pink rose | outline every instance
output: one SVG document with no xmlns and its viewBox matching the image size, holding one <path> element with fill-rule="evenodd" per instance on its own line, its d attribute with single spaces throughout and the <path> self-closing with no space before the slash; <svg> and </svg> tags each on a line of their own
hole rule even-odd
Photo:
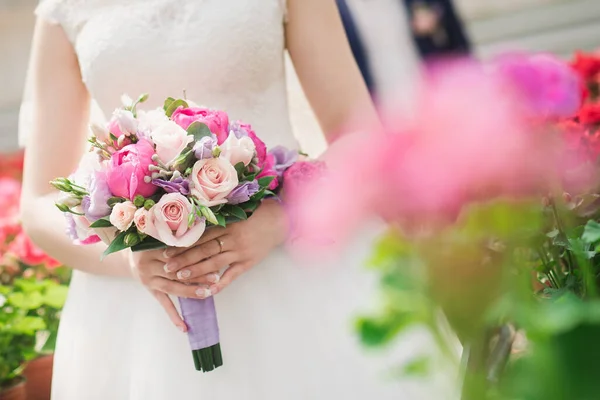
<svg viewBox="0 0 600 400">
<path fill-rule="evenodd" d="M 265 177 L 273 176 L 274 178 L 267 188 L 270 190 L 274 190 L 279 186 L 278 178 L 278 174 L 275 168 L 275 158 L 273 154 L 267 154 L 266 159 L 262 166 L 262 170 L 257 176 L 258 179 Z"/>
<path fill-rule="evenodd" d="M 204 123 L 217 138 L 219 144 L 223 143 L 226 139 L 228 135 L 229 122 L 228 115 L 224 112 L 198 107 L 184 108 L 180 107 L 175 110 L 170 119 L 186 130 L 194 122 L 199 122 Z"/>
<path fill-rule="evenodd" d="M 137 195 L 141 195 L 145 197 L 150 196 L 156 192 L 157 187 L 150 183 L 145 182 L 144 177 L 152 175 L 148 167 L 153 164 L 152 157 L 155 153 L 152 144 L 145 140 L 141 140 L 135 144 L 128 145 L 112 155 L 111 159 L 107 172 L 107 182 L 111 193 L 115 196 L 127 198 L 131 200 Z"/>
<path fill-rule="evenodd" d="M 232 131 L 229 136 L 221 146 L 221 157 L 227 159 L 234 166 L 241 162 L 246 166 L 250 164 L 255 154 L 255 146 L 253 141 L 248 137 L 237 138 Z"/>
<path fill-rule="evenodd" d="M 129 136 L 137 134 L 138 122 L 131 112 L 126 110 L 120 109 L 114 110 L 114 112 L 112 117 L 107 126 L 109 132 L 118 138 L 123 135 Z"/>
<path fill-rule="evenodd" d="M 167 120 L 157 126 L 151 134 L 151 137 L 156 147 L 156 153 L 164 164 L 168 165 L 172 163 L 187 146 L 190 143 L 194 140 L 193 136 L 188 135 L 187 131 L 172 121 Z"/>
<path fill-rule="evenodd" d="M 140 208 L 135 212 L 133 221 L 137 228 L 139 232 L 143 233 L 147 233 L 147 220 L 149 217 L 149 211 L 144 208 Z"/>
<path fill-rule="evenodd" d="M 203 205 L 208 207 L 228 202 L 226 198 L 229 194 L 238 184 L 238 179 L 237 172 L 232 164 L 226 158 L 211 158 L 197 161 L 194 165 L 191 176 L 192 185 L 191 190 L 192 195 Z"/>
<path fill-rule="evenodd" d="M 125 231 L 129 229 L 132 225 L 137 208 L 131 201 L 126 201 L 124 202 L 115 204 L 110 215 L 110 221 L 112 225 L 121 231 Z"/>
<path fill-rule="evenodd" d="M 194 213 L 194 207 L 190 201 L 184 196 L 179 193 L 170 193 L 163 196 L 159 202 L 149 210 L 148 214 L 143 217 L 145 226 L 145 233 L 164 243 L 169 246 L 183 247 L 187 247 L 191 246 L 198 241 L 204 232 L 206 227 L 205 220 L 196 217 L 194 224 L 190 227 L 188 224 L 189 215 Z M 143 218 L 140 214 L 139 219 Z"/>
</svg>

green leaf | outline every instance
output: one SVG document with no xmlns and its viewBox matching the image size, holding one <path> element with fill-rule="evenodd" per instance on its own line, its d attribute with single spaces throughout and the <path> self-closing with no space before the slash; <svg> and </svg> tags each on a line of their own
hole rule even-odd
<svg viewBox="0 0 600 400">
<path fill-rule="evenodd" d="M 237 172 L 239 177 L 243 177 L 246 169 L 246 167 L 243 162 L 238 162 L 234 167 Z"/>
<path fill-rule="evenodd" d="M 216 216 L 218 223 L 219 226 L 226 227 L 226 221 L 225 216 L 224 216 L 221 214 L 217 214 Z"/>
<path fill-rule="evenodd" d="M 250 200 L 242 204 L 243 209 L 248 213 L 249 212 L 253 212 L 257 209 L 260 204 L 260 201 L 256 201 Z"/>
<path fill-rule="evenodd" d="M 586 225 L 582 237 L 582 239 L 589 243 L 594 244 L 600 241 L 600 223 L 590 219 Z"/>
<path fill-rule="evenodd" d="M 233 205 L 233 206 L 228 207 L 228 210 L 229 214 L 241 220 L 245 220 L 248 218 L 246 213 L 241 207 Z"/>
<path fill-rule="evenodd" d="M 265 189 L 262 189 L 259 191 L 250 198 L 252 201 L 259 201 L 263 199 L 265 195 Z"/>
<path fill-rule="evenodd" d="M 170 118 L 175 110 L 180 107 L 187 108 L 189 107 L 187 102 L 181 99 L 177 99 L 177 100 L 172 101 L 165 110 L 165 114 Z"/>
<path fill-rule="evenodd" d="M 102 255 L 100 260 L 102 260 L 107 256 L 111 254 L 125 249 L 129 247 L 125 244 L 125 237 L 127 233 L 128 232 L 121 232 L 121 233 L 116 236 L 116 237 L 111 243 Z"/>
<path fill-rule="evenodd" d="M 113 226 L 109 219 L 111 218 L 107 216 L 98 220 L 91 224 L 90 225 L 91 228 L 104 228 L 111 227 Z"/>
<path fill-rule="evenodd" d="M 46 325 L 43 319 L 39 317 L 25 316 L 24 318 L 18 319 L 12 328 L 12 331 L 28 335 L 34 335 L 38 331 L 46 329 Z"/>
<path fill-rule="evenodd" d="M 258 184 L 262 187 L 268 187 L 270 184 L 275 178 L 274 176 L 267 176 L 258 179 Z"/>
<path fill-rule="evenodd" d="M 209 208 L 205 206 L 200 206 L 199 209 L 202 216 L 204 216 L 208 222 L 214 225 L 218 225 L 219 223 L 217 218 L 214 212 Z"/>
<path fill-rule="evenodd" d="M 7 299 L 9 304 L 17 308 L 25 310 L 34 310 L 40 308 L 43 304 L 43 295 L 39 292 L 34 292 L 27 294 L 21 292 L 17 292 L 10 295 Z"/>
<path fill-rule="evenodd" d="M 164 111 L 166 112 L 171 104 L 175 101 L 175 99 L 171 97 L 168 97 L 165 101 L 163 107 Z"/>
<path fill-rule="evenodd" d="M 403 375 L 406 377 L 410 376 L 413 377 L 426 377 L 430 371 L 431 363 L 430 357 L 424 356 L 413 359 L 403 366 Z"/>
<path fill-rule="evenodd" d="M 168 247 L 164 243 L 152 237 L 148 236 L 141 242 L 130 249 L 134 252 L 136 252 L 150 250 L 162 249 Z"/>
<path fill-rule="evenodd" d="M 194 137 L 194 141 L 196 142 L 200 141 L 203 137 L 210 137 L 212 134 L 210 130 L 206 124 L 196 121 L 191 124 L 187 129 L 187 131 L 188 135 L 192 135 Z"/>
<path fill-rule="evenodd" d="M 49 287 L 44 294 L 43 303 L 53 308 L 60 309 L 64 306 L 67 297 L 68 291 L 68 287 L 64 285 L 58 285 Z"/>
</svg>

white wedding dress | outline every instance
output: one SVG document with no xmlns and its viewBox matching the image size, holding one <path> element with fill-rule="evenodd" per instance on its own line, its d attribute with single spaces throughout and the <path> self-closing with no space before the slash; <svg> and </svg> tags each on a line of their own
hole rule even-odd
<svg viewBox="0 0 600 400">
<path fill-rule="evenodd" d="M 409 334 L 389 348 L 366 352 L 355 335 L 352 319 L 371 309 L 377 288 L 374 277 L 361 266 L 370 244 L 363 240 L 339 265 L 300 267 L 282 250 L 274 251 L 268 259 L 244 275 L 216 297 L 224 361 L 224 366 L 206 375 L 195 371 L 186 336 L 174 328 L 154 298 L 136 281 L 74 272 L 69 295 L 63 314 L 55 357 L 53 400 L 151 400 L 186 399 L 241 400 L 374 399 L 421 399 L 448 398 L 444 379 L 402 380 L 393 375 L 394 368 L 412 357 L 435 352 L 428 336 L 419 331 Z M 83 80 L 103 113 L 108 116 L 119 104 L 121 94 L 151 94 L 146 107 L 157 107 L 165 97 L 183 95 L 197 103 L 227 111 L 232 118 L 250 122 L 268 145 L 297 146 L 289 120 L 284 55 L 285 0 L 43 0 L 37 10 L 38 17 L 62 25 L 78 55 Z"/>
</svg>

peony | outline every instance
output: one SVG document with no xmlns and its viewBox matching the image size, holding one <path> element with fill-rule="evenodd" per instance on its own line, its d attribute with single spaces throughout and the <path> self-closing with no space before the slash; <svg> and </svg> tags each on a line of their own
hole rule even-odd
<svg viewBox="0 0 600 400">
<path fill-rule="evenodd" d="M 158 188 L 150 183 L 145 182 L 144 178 L 150 175 L 149 166 L 153 164 L 152 157 L 154 154 L 154 149 L 151 143 L 145 140 L 140 140 L 139 142 L 127 146 L 112 155 L 107 171 L 107 180 L 108 186 L 114 196 L 123 197 L 132 200 L 137 195 L 141 195 L 147 197 L 155 193 Z"/>
<path fill-rule="evenodd" d="M 114 112 L 112 117 L 107 126 L 109 132 L 118 138 L 123 135 L 128 136 L 137 134 L 138 122 L 132 113 L 129 111 L 121 109 L 116 109 Z"/>
<path fill-rule="evenodd" d="M 278 173 L 276 169 L 275 170 L 276 164 L 275 156 L 272 154 L 268 154 L 265 161 L 262 166 L 262 171 L 258 174 L 257 178 L 259 179 L 265 177 L 275 177 L 271 182 L 268 187 L 269 190 L 274 190 L 279 186 Z"/>
<path fill-rule="evenodd" d="M 132 225 L 137 208 L 131 201 L 126 201 L 124 202 L 115 204 L 110 215 L 110 221 L 112 225 L 121 231 L 125 231 L 129 229 Z"/>
<path fill-rule="evenodd" d="M 204 218 L 195 217 L 190 227 L 188 222 L 189 218 L 194 212 L 194 207 L 190 201 L 184 196 L 178 193 L 171 193 L 163 196 L 160 201 L 151 208 L 147 215 L 138 215 L 138 223 L 145 224 L 144 232 L 169 246 L 183 247 L 187 247 L 191 246 L 198 241 L 204 232 L 206 227 Z"/>
<path fill-rule="evenodd" d="M 193 136 L 188 135 L 187 131 L 172 121 L 167 120 L 153 130 L 151 134 L 151 137 L 156 147 L 156 153 L 162 162 L 167 165 L 171 164 L 174 160 L 193 140 Z"/>
<path fill-rule="evenodd" d="M 253 141 L 248 137 L 237 138 L 233 132 L 230 132 L 228 138 L 222 143 L 221 148 L 222 152 L 220 156 L 230 161 L 231 164 L 235 166 L 239 163 L 243 163 L 245 167 L 249 165 L 254 157 L 256 148 Z"/>
<path fill-rule="evenodd" d="M 220 143 L 224 142 L 228 134 L 229 121 L 228 116 L 225 112 L 208 109 L 206 108 L 194 107 L 186 108 L 180 107 L 175 110 L 171 116 L 171 120 L 173 121 L 184 129 L 187 129 L 192 123 L 197 122 L 205 124 L 212 133 L 216 135 L 219 142 Z"/>
<path fill-rule="evenodd" d="M 208 207 L 228 202 L 226 198 L 239 183 L 237 173 L 234 167 L 227 159 L 221 158 L 198 160 L 194 165 L 190 176 L 192 183 L 191 194 L 203 205 Z"/>
</svg>

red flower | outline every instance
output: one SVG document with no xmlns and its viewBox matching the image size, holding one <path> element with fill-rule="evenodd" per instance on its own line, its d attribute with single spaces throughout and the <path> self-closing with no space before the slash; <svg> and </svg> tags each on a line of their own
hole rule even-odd
<svg viewBox="0 0 600 400">
<path fill-rule="evenodd" d="M 579 111 L 578 116 L 580 123 L 587 125 L 591 125 L 600 124 L 600 103 L 592 103 L 583 105 Z"/>
<path fill-rule="evenodd" d="M 12 253 L 16 257 L 23 263 L 31 266 L 44 265 L 45 267 L 50 269 L 55 268 L 61 265 L 60 263 L 47 255 L 31 241 L 29 237 L 24 232 L 20 232 L 10 244 L 8 252 Z"/>
<path fill-rule="evenodd" d="M 594 55 L 586 54 L 581 52 L 577 52 L 574 60 L 571 64 L 574 69 L 581 75 L 584 80 L 588 80 L 593 79 L 596 75 L 600 73 L 600 57 Z"/>
</svg>

